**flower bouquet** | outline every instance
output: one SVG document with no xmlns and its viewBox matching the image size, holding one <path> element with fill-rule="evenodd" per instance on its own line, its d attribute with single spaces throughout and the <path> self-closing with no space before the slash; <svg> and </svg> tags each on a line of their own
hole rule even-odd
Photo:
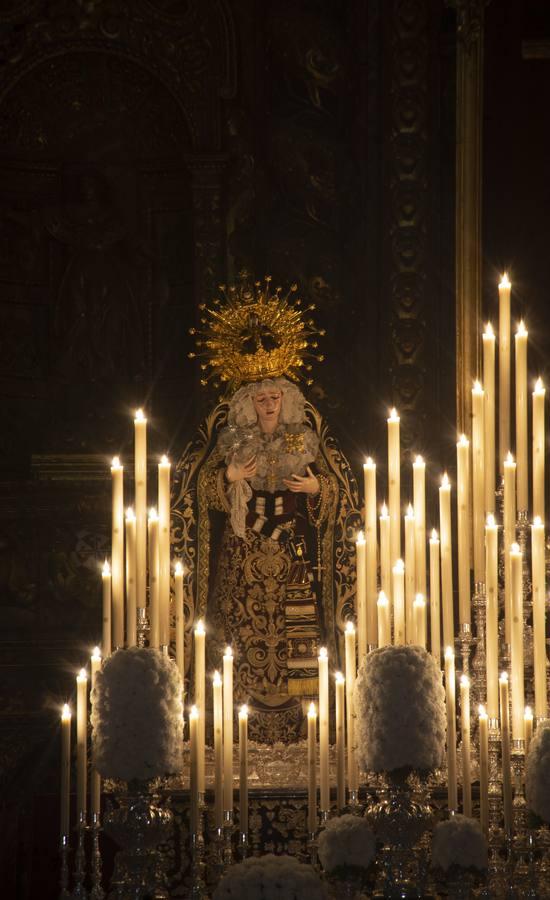
<svg viewBox="0 0 550 900">
<path fill-rule="evenodd" d="M 326 887 L 311 867 L 298 861 L 295 857 L 268 855 L 260 857 L 251 857 L 229 868 L 222 877 L 213 894 L 213 900 L 272 900 L 308 900 L 328 900 Z"/>
<path fill-rule="evenodd" d="M 529 810 L 546 823 L 550 823 L 550 724 L 540 724 L 530 742 L 526 760 L 526 800 Z"/>
<path fill-rule="evenodd" d="M 318 857 L 325 872 L 331 881 L 341 883 L 351 897 L 365 883 L 368 869 L 375 857 L 376 845 L 375 838 L 371 828 L 366 820 L 355 815 L 346 814 L 329 820 L 325 828 L 318 837 Z"/>
<path fill-rule="evenodd" d="M 447 820 L 439 823 L 434 830 L 432 841 L 432 867 L 439 875 L 439 880 L 446 884 L 449 897 L 469 897 L 476 881 L 486 873 L 488 865 L 488 848 L 486 839 L 478 820 L 457 813 Z"/>
</svg>

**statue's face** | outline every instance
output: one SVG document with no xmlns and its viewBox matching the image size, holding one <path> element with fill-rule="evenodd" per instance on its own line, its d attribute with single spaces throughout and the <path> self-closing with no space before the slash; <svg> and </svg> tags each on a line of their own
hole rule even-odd
<svg viewBox="0 0 550 900">
<path fill-rule="evenodd" d="M 261 429 L 269 432 L 277 426 L 281 410 L 282 395 L 280 390 L 276 388 L 263 388 L 253 395 L 253 402 Z"/>
</svg>

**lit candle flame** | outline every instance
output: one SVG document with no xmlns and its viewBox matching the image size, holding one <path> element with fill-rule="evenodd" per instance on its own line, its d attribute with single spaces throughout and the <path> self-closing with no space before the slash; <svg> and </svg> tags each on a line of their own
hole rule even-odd
<svg viewBox="0 0 550 900">
<path fill-rule="evenodd" d="M 460 682 L 461 686 L 469 688 L 470 686 L 470 680 L 468 676 L 464 674 L 462 674 L 460 680 Z"/>
<path fill-rule="evenodd" d="M 469 441 L 466 435 L 465 434 L 461 434 L 458 442 L 457 443 L 458 446 L 465 447 L 469 447 Z"/>
<path fill-rule="evenodd" d="M 195 634 L 198 635 L 204 635 L 205 633 L 204 624 L 202 619 L 199 619 L 196 626 L 195 630 Z"/>
<path fill-rule="evenodd" d="M 390 411 L 390 415 L 388 421 L 399 421 L 399 417 L 396 408 L 392 408 Z"/>
<path fill-rule="evenodd" d="M 402 559 L 398 559 L 395 564 L 393 568 L 393 572 L 396 574 L 400 574 L 404 572 L 405 566 L 404 562 Z"/>
<path fill-rule="evenodd" d="M 100 662 L 101 660 L 101 651 L 99 647 L 95 646 L 92 653 L 91 658 L 92 661 L 96 662 Z"/>
<path fill-rule="evenodd" d="M 388 517 L 388 508 L 385 502 L 386 501 L 384 501 L 381 508 L 381 517 L 385 517 L 384 518 Z"/>
<path fill-rule="evenodd" d="M 317 715 L 315 703 L 311 701 L 308 712 L 308 717 L 312 718 L 316 718 Z"/>
<path fill-rule="evenodd" d="M 414 605 L 421 608 L 421 607 L 425 607 L 426 603 L 425 599 L 423 594 L 419 593 L 415 595 L 415 599 L 412 605 Z"/>
<path fill-rule="evenodd" d="M 479 717 L 482 718 L 486 718 L 487 716 L 486 710 L 484 705 L 483 704 L 479 704 L 478 709 Z"/>
<path fill-rule="evenodd" d="M 164 453 L 161 458 L 161 465 L 166 466 L 170 466 L 169 460 L 168 458 Z"/>
<path fill-rule="evenodd" d="M 118 456 L 114 456 L 112 460 L 111 468 L 114 469 L 121 468 L 120 459 Z"/>
<path fill-rule="evenodd" d="M 542 520 L 540 516 L 536 516 L 534 519 L 533 524 L 535 527 L 541 527 L 543 523 L 542 524 Z"/>
<path fill-rule="evenodd" d="M 135 521 L 135 515 L 134 511 L 132 507 L 128 507 L 126 511 L 126 521 L 129 522 Z"/>
<path fill-rule="evenodd" d="M 328 652 L 326 647 L 321 647 L 319 650 L 319 659 L 327 659 L 328 657 Z"/>
<path fill-rule="evenodd" d="M 347 620 L 346 625 L 346 633 L 351 634 L 355 634 L 355 627 L 354 623 L 350 620 Z"/>
<path fill-rule="evenodd" d="M 414 517 L 414 511 L 411 503 L 409 503 L 407 507 L 406 517 L 409 519 L 413 519 Z"/>
<path fill-rule="evenodd" d="M 232 659 L 233 657 L 232 647 L 231 646 L 227 646 L 225 650 L 224 657 L 224 658 L 228 659 Z"/>
<path fill-rule="evenodd" d="M 516 334 L 519 336 L 526 336 L 528 333 L 526 329 L 525 324 L 523 320 L 520 320 L 519 324 L 518 322 L 517 330 Z"/>
<path fill-rule="evenodd" d="M 521 551 L 518 543 L 515 542 L 511 544 L 510 548 L 510 552 L 514 554 L 515 555 L 521 555 Z"/>
<path fill-rule="evenodd" d="M 412 466 L 421 467 L 425 465 L 423 457 L 420 455 L 416 455 L 415 460 Z"/>
<path fill-rule="evenodd" d="M 77 677 L 80 680 L 87 680 L 87 675 L 86 670 L 85 668 L 81 668 Z"/>
<path fill-rule="evenodd" d="M 502 276 L 501 282 L 499 283 L 499 287 L 507 288 L 511 287 L 511 282 L 509 281 L 507 273 L 505 272 Z"/>
<path fill-rule="evenodd" d="M 71 710 L 69 704 L 65 703 L 62 708 L 62 712 L 61 717 L 63 721 L 67 721 L 71 719 Z"/>
<path fill-rule="evenodd" d="M 359 531 L 356 536 L 356 543 L 365 543 L 365 539 L 363 531 Z"/>
<path fill-rule="evenodd" d="M 476 394 L 482 394 L 484 393 L 483 388 L 480 381 L 476 380 L 473 387 L 472 392 Z"/>
<path fill-rule="evenodd" d="M 495 527 L 496 523 L 495 516 L 491 513 L 487 515 L 486 524 L 489 527 Z"/>
<path fill-rule="evenodd" d="M 499 677 L 499 681 L 503 683 L 508 682 L 508 676 L 507 672 L 503 671 Z"/>
<path fill-rule="evenodd" d="M 535 383 L 535 393 L 545 393 L 545 391 L 541 377 L 538 377 Z"/>
<path fill-rule="evenodd" d="M 111 575 L 111 568 L 109 562 L 105 560 L 103 565 L 102 572 L 102 576 L 105 577 L 110 577 Z"/>
<path fill-rule="evenodd" d="M 452 647 L 448 645 L 445 649 L 445 659 L 450 659 L 448 660 L 454 659 L 454 651 Z"/>
<path fill-rule="evenodd" d="M 141 408 L 136 411 L 135 416 L 135 422 L 141 422 L 146 421 L 145 418 L 143 410 Z"/>
<path fill-rule="evenodd" d="M 485 329 L 484 336 L 492 338 L 494 338 L 494 331 L 491 323 L 489 322 L 488 322 Z"/>
<path fill-rule="evenodd" d="M 199 711 L 197 706 L 193 705 L 191 708 L 190 713 L 190 718 L 193 719 L 198 719 L 199 717 Z"/>
<path fill-rule="evenodd" d="M 365 461 L 364 466 L 366 468 L 371 468 L 376 467 L 372 457 L 368 456 Z"/>
<path fill-rule="evenodd" d="M 239 714 L 239 718 L 243 719 L 248 717 L 248 707 L 245 703 L 240 707 Z"/>
<path fill-rule="evenodd" d="M 450 487 L 450 483 L 449 478 L 447 473 L 445 472 L 442 477 L 441 486 L 443 488 L 448 488 Z"/>
<path fill-rule="evenodd" d="M 215 670 L 213 677 L 213 684 L 218 687 L 221 686 L 222 682 L 221 676 L 219 671 Z"/>
<path fill-rule="evenodd" d="M 525 706 L 524 714 L 524 718 L 528 719 L 532 719 L 533 718 L 533 714 L 532 709 L 530 706 Z"/>
<path fill-rule="evenodd" d="M 515 463 L 514 458 L 510 450 L 508 453 L 505 459 L 505 465 L 509 466 L 510 465 L 515 465 Z"/>
<path fill-rule="evenodd" d="M 384 591 L 380 591 L 378 597 L 377 601 L 377 605 L 383 607 L 388 605 L 388 599 Z"/>
<path fill-rule="evenodd" d="M 335 675 L 335 680 L 337 684 L 343 684 L 345 683 L 345 679 L 344 675 L 340 672 L 336 672 Z"/>
<path fill-rule="evenodd" d="M 180 560 L 175 563 L 174 572 L 175 576 L 183 576 L 184 572 L 184 567 Z"/>
<path fill-rule="evenodd" d="M 149 515 L 148 517 L 150 522 L 158 521 L 158 516 L 157 509 L 153 506 L 149 511 Z"/>
<path fill-rule="evenodd" d="M 439 542 L 438 533 L 437 531 L 434 527 L 431 532 L 431 536 L 430 540 L 435 542 Z"/>
</svg>

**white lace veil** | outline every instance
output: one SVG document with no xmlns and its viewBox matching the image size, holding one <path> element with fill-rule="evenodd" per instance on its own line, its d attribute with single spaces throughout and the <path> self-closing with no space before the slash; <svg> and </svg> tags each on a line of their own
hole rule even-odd
<svg viewBox="0 0 550 900">
<path fill-rule="evenodd" d="M 261 390 L 277 389 L 281 391 L 282 396 L 279 423 L 288 425 L 304 423 L 305 417 L 305 398 L 297 386 L 284 377 L 279 377 L 245 385 L 238 390 L 229 403 L 228 424 L 239 427 L 246 427 L 256 424 L 258 419 L 253 402 L 253 396 Z"/>
</svg>

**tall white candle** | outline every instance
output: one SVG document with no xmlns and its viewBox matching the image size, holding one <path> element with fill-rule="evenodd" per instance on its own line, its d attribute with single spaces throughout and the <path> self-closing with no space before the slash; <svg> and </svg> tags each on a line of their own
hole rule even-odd
<svg viewBox="0 0 550 900">
<path fill-rule="evenodd" d="M 341 811 L 345 805 L 345 696 L 344 692 L 345 688 L 345 680 L 343 675 L 339 672 L 335 674 L 335 713 L 336 761 L 337 805 L 337 810 Z"/>
<path fill-rule="evenodd" d="M 533 441 L 532 452 L 533 516 L 545 521 L 545 487 L 544 483 L 545 473 L 545 391 L 542 380 L 538 377 L 532 396 L 532 415 Z"/>
<path fill-rule="evenodd" d="M 158 540 L 158 515 L 155 507 L 149 511 L 148 524 L 149 590 L 149 619 L 150 623 L 149 646 L 158 649 L 160 642 L 160 621 L 159 598 L 159 563 Z"/>
<path fill-rule="evenodd" d="M 496 393 L 495 388 L 495 336 L 492 326 L 488 322 L 483 337 L 483 382 L 485 393 L 484 416 L 484 441 L 485 463 L 485 514 L 494 513 L 495 507 L 495 412 Z"/>
<path fill-rule="evenodd" d="M 222 680 L 218 671 L 215 671 L 213 679 L 213 708 L 214 730 L 214 768 L 215 826 L 218 830 L 223 827 L 223 713 Z"/>
<path fill-rule="evenodd" d="M 239 827 L 241 835 L 241 839 L 246 843 L 248 840 L 248 709 L 246 705 L 242 705 L 238 713 L 239 725 Z"/>
<path fill-rule="evenodd" d="M 426 648 L 426 603 L 423 595 L 417 593 L 413 605 L 414 642 L 417 645 Z"/>
<path fill-rule="evenodd" d="M 425 502 L 425 463 L 421 455 L 417 455 L 413 463 L 413 499 L 415 530 L 415 593 L 420 593 L 425 596 L 427 592 L 426 561 L 426 525 Z"/>
<path fill-rule="evenodd" d="M 346 624 L 345 637 L 345 659 L 346 669 L 345 673 L 346 693 L 346 714 L 348 769 L 348 787 L 350 792 L 356 792 L 358 787 L 358 772 L 355 752 L 354 715 L 353 698 L 356 676 L 356 646 L 355 627 L 349 620 Z"/>
<path fill-rule="evenodd" d="M 118 457 L 114 457 L 111 464 L 112 487 L 112 543 L 111 566 L 112 588 L 112 629 L 114 647 L 124 647 L 124 521 L 123 498 L 123 469 Z"/>
<path fill-rule="evenodd" d="M 403 561 L 399 559 L 393 568 L 392 593 L 393 599 L 394 621 L 394 645 L 405 645 L 405 604 L 404 585 L 405 573 Z"/>
<path fill-rule="evenodd" d="M 498 717 L 498 527 L 495 522 L 494 516 L 490 514 L 487 518 L 485 533 L 486 563 L 486 657 L 487 687 L 487 705 L 488 715 L 493 719 Z"/>
<path fill-rule="evenodd" d="M 367 625 L 367 641 L 369 645 L 375 645 L 377 640 L 377 570 L 378 562 L 377 539 L 376 471 L 376 464 L 369 456 L 364 465 L 365 512 L 366 572 L 366 603 Z"/>
<path fill-rule="evenodd" d="M 406 643 L 414 643 L 413 606 L 415 594 L 415 523 L 412 505 L 409 504 L 404 520 L 405 548 L 405 625 Z"/>
<path fill-rule="evenodd" d="M 499 333 L 498 337 L 499 347 L 499 457 L 501 468 L 505 455 L 510 447 L 510 303 L 511 285 L 505 273 L 499 285 Z"/>
<path fill-rule="evenodd" d="M 388 477 L 389 499 L 390 531 L 391 559 L 392 565 L 401 555 L 401 510 L 400 487 L 400 419 L 396 410 L 392 409 L 387 420 L 388 428 Z"/>
<path fill-rule="evenodd" d="M 90 802 L 92 821 L 98 821 L 100 816 L 101 796 L 101 777 L 98 771 L 93 766 L 91 772 Z M 93 692 L 96 685 L 97 675 L 101 668 L 101 653 L 99 647 L 95 647 L 90 659 L 91 677 L 91 691 Z"/>
<path fill-rule="evenodd" d="M 389 601 L 384 592 L 382 590 L 379 594 L 377 602 L 378 610 L 378 646 L 381 647 L 391 644 L 391 627 Z"/>
<path fill-rule="evenodd" d="M 433 528 L 429 542 L 430 548 L 430 645 L 431 653 L 440 667 L 441 665 L 441 626 L 440 603 L 440 544 L 437 531 Z"/>
<path fill-rule="evenodd" d="M 466 675 L 462 675 L 460 682 L 461 712 L 462 761 L 462 786 L 463 814 L 471 818 L 472 812 L 471 781 L 471 750 L 470 727 L 470 683 L 469 679 Z"/>
<path fill-rule="evenodd" d="M 447 771 L 448 805 L 449 810 L 457 810 L 457 769 L 456 746 L 456 696 L 454 651 L 448 645 L 445 650 L 445 680 L 447 723 Z"/>
<path fill-rule="evenodd" d="M 512 594 L 511 664 L 512 682 L 512 734 L 514 740 L 524 740 L 524 709 L 525 705 L 524 690 L 524 663 L 523 640 L 523 596 L 522 573 L 522 554 L 518 544 L 513 544 L 510 549 L 510 555 Z"/>
<path fill-rule="evenodd" d="M 310 704 L 308 715 L 308 818 L 308 831 L 311 835 L 315 834 L 317 827 L 317 796 L 316 773 L 317 741 L 316 728 L 317 716 L 314 702 Z"/>
<path fill-rule="evenodd" d="M 194 631 L 195 693 L 195 704 L 199 711 L 198 742 L 198 785 L 199 793 L 204 794 L 205 786 L 205 665 L 205 633 L 203 621 L 199 620 Z"/>
<path fill-rule="evenodd" d="M 69 835 L 70 827 L 70 796 L 71 742 L 71 711 L 68 704 L 64 704 L 61 717 L 61 768 L 60 791 L 60 838 Z"/>
<path fill-rule="evenodd" d="M 359 658 L 360 662 L 365 658 L 367 651 L 367 620 L 366 597 L 366 565 L 365 540 L 363 532 L 359 532 L 356 538 L 356 613 L 358 645 Z"/>
<path fill-rule="evenodd" d="M 185 671 L 184 648 L 185 621 L 184 612 L 183 581 L 184 569 L 181 561 L 176 561 L 174 569 L 174 595 L 175 617 L 176 657 L 176 662 L 182 679 L 184 695 L 185 693 Z"/>
<path fill-rule="evenodd" d="M 159 522 L 159 640 L 161 646 L 168 646 L 170 642 L 169 628 L 170 622 L 170 473 L 171 467 L 168 458 L 164 455 L 158 465 L 158 500 Z"/>
<path fill-rule="evenodd" d="M 489 786 L 489 764 L 488 741 L 488 716 L 483 705 L 479 705 L 479 770 L 480 792 L 480 824 L 485 835 L 487 836 L 489 821 L 488 790 Z"/>
<path fill-rule="evenodd" d="M 484 535 L 485 513 L 485 479 L 484 426 L 484 392 L 479 382 L 475 382 L 472 392 L 472 486 L 473 508 L 473 540 L 474 562 L 474 582 L 483 584 L 485 580 L 484 565 Z"/>
<path fill-rule="evenodd" d="M 110 565 L 106 559 L 102 569 L 102 646 L 103 656 L 107 657 L 111 655 L 111 570 Z"/>
<path fill-rule="evenodd" d="M 126 512 L 126 624 L 127 644 L 129 647 L 137 645 L 137 599 L 136 576 L 136 520 L 133 508 L 129 507 Z"/>
<path fill-rule="evenodd" d="M 392 584 L 391 546 L 390 541 L 390 519 L 387 507 L 383 502 L 379 519 L 380 537 L 380 568 L 381 588 L 389 598 L 391 598 Z"/>
<path fill-rule="evenodd" d="M 529 750 L 529 746 L 532 738 L 533 730 L 533 713 L 531 707 L 527 706 L 525 707 L 524 716 L 525 754 L 527 754 Z"/>
<path fill-rule="evenodd" d="M 199 765 L 199 711 L 196 706 L 192 706 L 189 717 L 190 735 L 190 831 L 192 835 L 196 835 L 198 831 L 199 807 L 199 783 L 198 779 Z"/>
<path fill-rule="evenodd" d="M 540 518 L 536 517 L 531 527 L 532 592 L 533 629 L 534 667 L 535 712 L 537 722 L 547 717 L 547 687 L 546 670 L 547 666 L 546 651 L 546 577 L 545 554 L 545 530 L 544 525 Z"/>
<path fill-rule="evenodd" d="M 528 507 L 528 442 L 527 419 L 528 415 L 527 406 L 527 345 L 528 335 L 523 322 L 520 322 L 515 336 L 515 407 L 517 474 L 517 506 L 520 511 L 527 511 Z"/>
<path fill-rule="evenodd" d="M 511 622 L 512 618 L 511 601 L 511 580 L 510 563 L 508 549 L 516 539 L 516 490 L 515 486 L 516 464 L 511 454 L 508 452 L 504 465 L 504 508 L 503 537 L 505 550 L 504 555 L 505 561 L 504 565 L 505 577 L 505 639 L 507 645 L 511 643 Z"/>
<path fill-rule="evenodd" d="M 233 656 L 231 647 L 227 647 L 223 657 L 223 717 L 224 721 L 223 734 L 224 758 L 224 811 L 232 814 L 233 810 Z"/>
<path fill-rule="evenodd" d="M 77 807 L 77 819 L 86 822 L 87 806 L 87 719 L 88 715 L 87 698 L 87 676 L 86 671 L 83 667 L 76 678 L 77 688 Z"/>
<path fill-rule="evenodd" d="M 146 608 L 147 549 L 147 421 L 141 409 L 136 412 L 134 421 L 135 435 L 135 447 L 134 451 L 136 533 L 136 564 L 137 608 Z"/>
<path fill-rule="evenodd" d="M 512 787 L 511 776 L 510 730 L 509 719 L 509 689 L 507 673 L 503 672 L 499 678 L 501 741 L 502 776 L 503 794 L 503 808 L 505 829 L 508 834 L 512 831 L 513 814 Z"/>
<path fill-rule="evenodd" d="M 443 638 L 445 646 L 453 646 L 454 642 L 453 580 L 452 565 L 451 499 L 451 486 L 447 474 L 444 473 L 439 491 L 440 515 L 440 536 L 442 597 L 443 619 Z"/>
<path fill-rule="evenodd" d="M 470 549 L 470 486 L 469 441 L 463 433 L 457 443 L 457 515 L 458 561 L 459 615 L 459 624 L 471 624 L 471 595 L 470 574 L 471 570 Z"/>
<path fill-rule="evenodd" d="M 326 648 L 322 647 L 319 652 L 318 661 L 319 689 L 319 730 L 320 752 L 320 806 L 322 812 L 330 810 L 329 765 L 329 690 L 328 667 L 328 657 Z"/>
</svg>

